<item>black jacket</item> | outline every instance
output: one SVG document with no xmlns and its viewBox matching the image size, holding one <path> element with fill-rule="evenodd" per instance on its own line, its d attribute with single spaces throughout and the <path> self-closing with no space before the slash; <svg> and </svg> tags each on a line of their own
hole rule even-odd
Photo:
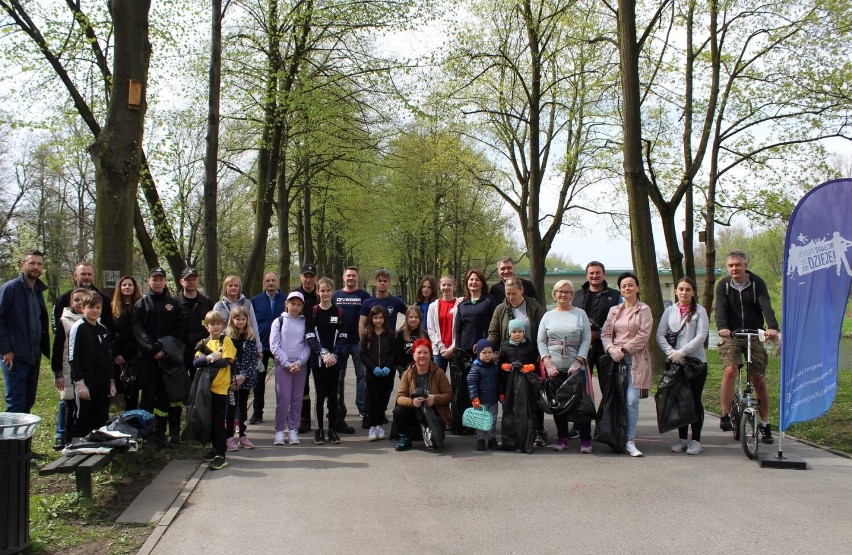
<svg viewBox="0 0 852 555">
<path fill-rule="evenodd" d="M 759 329 L 764 329 L 764 318 L 769 329 L 779 330 L 779 326 L 773 309 L 765 282 L 757 275 L 747 271 L 750 283 L 742 292 L 731 285 L 732 278 L 728 276 L 717 283 L 715 295 L 716 304 L 715 309 L 715 317 L 718 330 Z"/>
<path fill-rule="evenodd" d="M 170 335 L 179 341 L 186 342 L 186 320 L 184 312 L 176 299 L 165 293 L 157 295 L 152 292 L 139 299 L 134 307 L 133 316 L 133 331 L 141 356 L 150 358 L 163 349 L 159 339 Z"/>
<path fill-rule="evenodd" d="M 393 370 L 396 358 L 394 345 L 395 339 L 395 335 L 389 331 L 378 335 L 372 333 L 370 338 L 366 333 L 362 335 L 360 345 L 360 358 L 365 367 L 365 371 L 368 375 L 372 375 L 374 367 L 387 367 Z"/>
<path fill-rule="evenodd" d="M 214 310 L 214 302 L 208 297 L 200 293 L 193 299 L 187 299 L 182 292 L 177 295 L 177 300 L 181 307 L 184 313 L 186 321 L 186 333 L 184 362 L 187 367 L 192 366 L 195 351 L 195 347 L 201 339 L 208 337 L 208 332 L 204 326 L 204 320 L 208 312 Z"/>
<path fill-rule="evenodd" d="M 584 310 L 589 318 L 592 331 L 600 331 L 605 323 L 609 312 L 610 308 L 620 303 L 620 292 L 609 287 L 606 281 L 603 282 L 603 289 L 598 292 L 593 292 L 589 290 L 589 284 L 587 280 L 575 294 L 572 302 L 573 306 Z"/>
<path fill-rule="evenodd" d="M 68 340 L 68 355 L 71 368 L 71 378 L 75 383 L 83 379 L 89 388 L 108 384 L 111 376 L 113 363 L 112 356 L 110 334 L 106 327 L 101 323 L 91 324 L 84 319 L 80 319 L 72 328 Z"/>
</svg>

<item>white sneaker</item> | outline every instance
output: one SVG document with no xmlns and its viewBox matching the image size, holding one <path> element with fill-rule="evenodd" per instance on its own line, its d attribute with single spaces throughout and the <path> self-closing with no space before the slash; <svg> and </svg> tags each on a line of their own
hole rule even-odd
<svg viewBox="0 0 852 555">
<path fill-rule="evenodd" d="M 689 444 L 685 452 L 690 455 L 696 455 L 702 452 L 702 448 L 700 442 L 693 439 Z"/>
<path fill-rule="evenodd" d="M 676 453 L 680 453 L 685 452 L 689 444 L 688 440 L 684 439 L 679 439 L 671 444 L 671 452 Z"/>
<path fill-rule="evenodd" d="M 276 431 L 275 434 L 274 445 L 285 445 L 285 432 L 283 431 Z"/>
<path fill-rule="evenodd" d="M 386 435 L 385 431 L 382 426 L 379 426 L 376 428 L 378 440 L 382 440 L 386 439 Z"/>
<path fill-rule="evenodd" d="M 297 430 L 291 429 L 289 432 L 289 444 L 294 445 L 299 444 L 300 442 L 298 435 Z"/>
<path fill-rule="evenodd" d="M 369 428 L 368 435 L 368 441 L 376 441 L 379 439 L 377 427 L 374 426 Z"/>
<path fill-rule="evenodd" d="M 632 457 L 642 457 L 642 452 L 636 448 L 634 441 L 628 441 L 624 449 L 624 451 Z"/>
</svg>

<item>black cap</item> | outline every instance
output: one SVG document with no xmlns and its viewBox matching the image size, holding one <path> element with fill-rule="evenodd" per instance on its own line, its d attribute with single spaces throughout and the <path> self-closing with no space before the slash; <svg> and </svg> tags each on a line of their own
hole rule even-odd
<svg viewBox="0 0 852 555">
<path fill-rule="evenodd" d="M 184 269 L 181 275 L 181 279 L 185 279 L 191 276 L 195 276 L 198 277 L 199 273 L 197 269 L 188 267 Z"/>
<path fill-rule="evenodd" d="M 317 269 L 315 264 L 304 264 L 301 269 L 301 273 L 302 275 L 307 274 L 313 274 L 314 276 L 318 275 L 317 273 Z"/>
<path fill-rule="evenodd" d="M 157 275 L 161 275 L 166 278 L 167 273 L 160 267 L 155 267 L 149 271 L 149 278 Z"/>
</svg>

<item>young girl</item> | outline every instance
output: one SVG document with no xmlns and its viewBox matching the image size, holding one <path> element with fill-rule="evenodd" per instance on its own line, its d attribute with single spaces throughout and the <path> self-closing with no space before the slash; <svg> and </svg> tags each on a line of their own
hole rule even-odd
<svg viewBox="0 0 852 555">
<path fill-rule="evenodd" d="M 74 386 L 71 380 L 71 369 L 68 357 L 68 338 L 75 323 L 83 318 L 82 311 L 83 298 L 89 291 L 82 288 L 76 288 L 71 292 L 70 305 L 64 308 L 60 320 L 61 325 L 57 327 L 54 340 L 51 364 L 55 380 L 55 387 L 59 391 L 60 401 L 60 407 L 58 413 L 55 450 L 62 450 L 70 441 L 73 430 L 74 418 L 76 407 Z"/>
<path fill-rule="evenodd" d="M 240 278 L 236 276 L 230 275 L 224 279 L 222 289 L 222 298 L 215 304 L 214 309 L 221 313 L 226 323 L 229 319 L 231 311 L 237 306 L 245 307 L 248 312 L 249 318 L 249 325 L 255 338 L 259 361 L 262 357 L 263 347 L 259 335 L 259 330 L 252 303 L 241 291 L 242 287 Z"/>
<path fill-rule="evenodd" d="M 418 339 L 428 337 L 422 325 L 422 318 L 420 309 L 417 305 L 413 305 L 406 310 L 403 325 L 397 330 L 395 343 L 397 371 L 400 377 L 407 368 L 414 362 L 412 348 L 413 343 Z"/>
<path fill-rule="evenodd" d="M 342 358 L 342 352 L 347 339 L 343 310 L 333 305 L 331 299 L 334 288 L 330 278 L 324 277 L 318 281 L 317 287 L 320 301 L 307 316 L 307 326 L 306 341 L 313 352 L 310 361 L 316 395 L 316 404 L 315 408 L 318 428 L 315 433 L 314 444 L 323 445 L 327 439 L 329 443 L 336 444 L 341 443 L 336 428 L 338 421 L 338 385 L 341 371 L 339 362 Z M 323 409 L 324 399 L 327 404 L 329 429 L 327 438 L 325 435 L 323 423 Z"/>
<path fill-rule="evenodd" d="M 508 322 L 509 337 L 501 346 L 499 358 L 500 367 L 505 372 L 500 376 L 506 385 L 501 387 L 501 391 L 505 391 L 503 402 L 502 438 L 503 448 L 532 454 L 535 435 L 537 401 L 542 377 L 536 371 L 538 360 L 538 350 L 525 336 L 525 326 L 522 320 L 514 319 Z"/>
<path fill-rule="evenodd" d="M 438 291 L 437 282 L 434 276 L 427 274 L 422 278 L 417 292 L 415 296 L 415 304 L 420 310 L 422 317 L 425 318 L 430 304 L 438 299 Z"/>
<path fill-rule="evenodd" d="M 310 355 L 310 350 L 305 340 L 306 330 L 306 321 L 303 315 L 304 298 L 301 292 L 293 291 L 288 296 L 285 302 L 285 312 L 273 321 L 270 338 L 270 348 L 275 360 L 276 417 L 274 445 L 285 445 L 285 430 L 289 430 L 288 442 L 292 445 L 299 444 L 298 429 L 307 374 L 307 362 Z"/>
<path fill-rule="evenodd" d="M 226 446 L 228 451 L 237 451 L 239 447 L 252 450 L 255 446 L 246 435 L 246 419 L 249 393 L 253 389 L 255 382 L 255 372 L 258 361 L 258 354 L 253 331 L 249 325 L 249 313 L 245 307 L 238 306 L 232 309 L 225 333 L 230 337 L 236 348 L 237 354 L 232 367 L 232 388 L 234 392 L 235 404 L 228 407 L 227 416 Z M 239 376 L 244 377 L 242 383 L 235 388 Z M 234 431 L 238 425 L 239 441 L 234 436 Z"/>
<path fill-rule="evenodd" d="M 360 342 L 360 356 L 365 368 L 367 395 L 367 409 L 369 429 L 368 434 L 369 441 L 375 441 L 386 437 L 383 427 L 385 413 L 394 379 L 390 369 L 394 367 L 395 358 L 394 351 L 394 336 L 387 324 L 387 313 L 384 307 L 380 305 L 374 305 L 369 311 L 365 329 Z"/>
</svg>

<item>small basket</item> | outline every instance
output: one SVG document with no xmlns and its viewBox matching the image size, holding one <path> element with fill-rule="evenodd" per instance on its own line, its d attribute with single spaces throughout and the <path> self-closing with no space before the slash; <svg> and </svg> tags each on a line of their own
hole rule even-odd
<svg viewBox="0 0 852 555">
<path fill-rule="evenodd" d="M 468 427 L 483 431 L 488 431 L 492 428 L 494 420 L 492 415 L 486 408 L 482 407 L 478 409 L 471 407 L 464 411 L 462 419 L 462 424 L 466 427 Z"/>
</svg>

